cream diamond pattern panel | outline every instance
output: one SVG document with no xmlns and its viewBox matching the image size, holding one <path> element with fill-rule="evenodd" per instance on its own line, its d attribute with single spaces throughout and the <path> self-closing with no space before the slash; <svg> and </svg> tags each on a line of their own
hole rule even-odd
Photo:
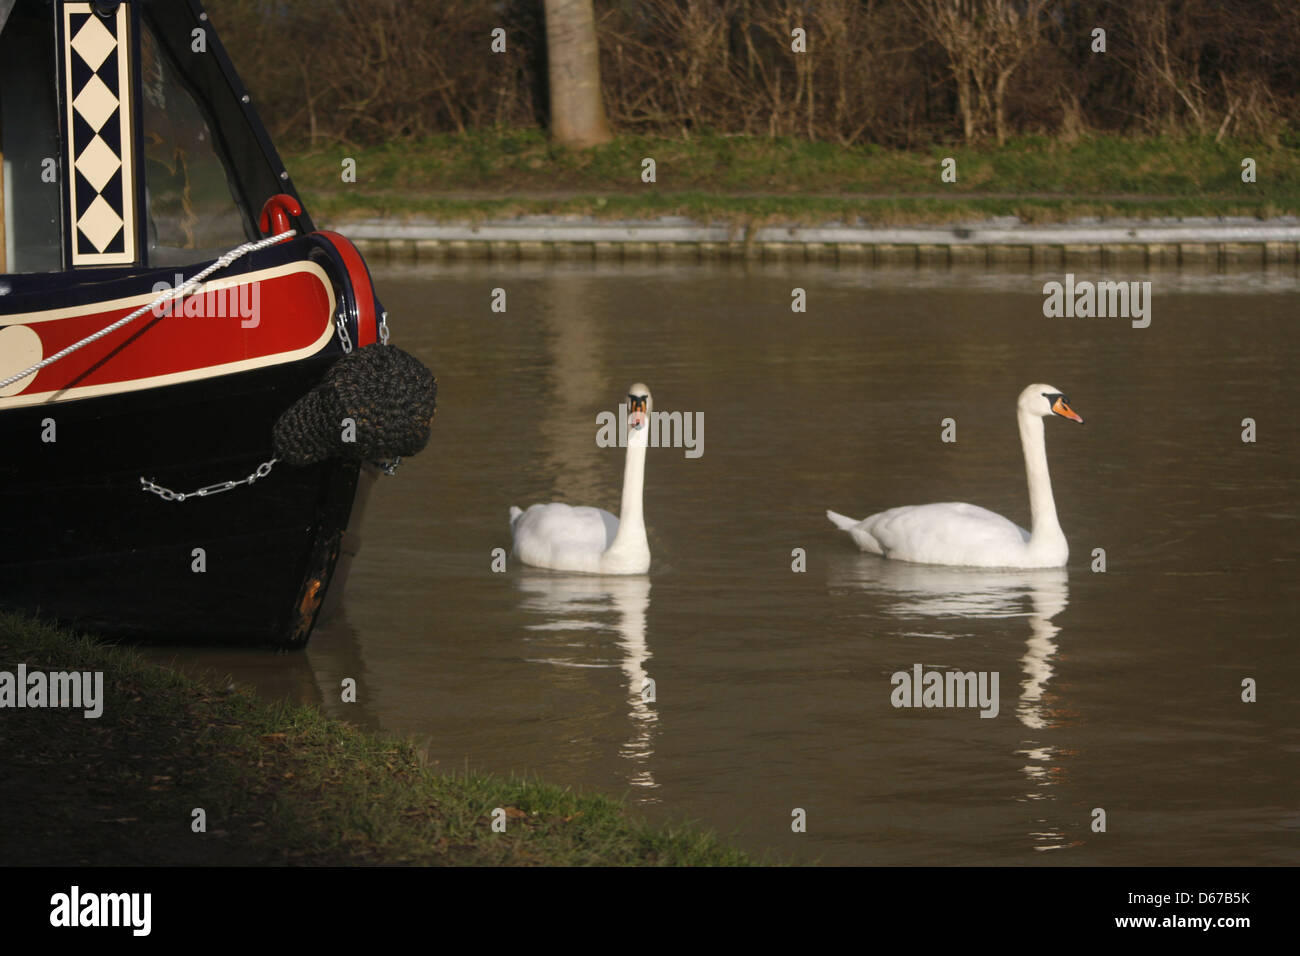
<svg viewBox="0 0 1300 956">
<path fill-rule="evenodd" d="M 124 2 L 107 18 L 97 15 L 89 2 L 65 2 L 62 6 L 65 80 L 66 86 L 70 228 L 73 266 L 127 264 L 136 261 L 135 234 L 136 225 L 131 87 L 130 3 Z"/>
</svg>

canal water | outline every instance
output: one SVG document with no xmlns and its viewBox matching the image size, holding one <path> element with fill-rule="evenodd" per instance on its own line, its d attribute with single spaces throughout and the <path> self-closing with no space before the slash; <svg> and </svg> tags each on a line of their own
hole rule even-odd
<svg viewBox="0 0 1300 956">
<path fill-rule="evenodd" d="M 342 615 L 319 627 L 304 654 L 156 649 L 150 653 L 414 739 L 440 768 L 521 775 L 623 797 L 651 819 L 694 820 L 771 859 L 832 864 L 1300 864 L 1300 670 L 1295 649 L 1300 522 L 1296 519 L 1300 280 L 1294 271 L 1236 275 L 1169 273 L 1111 275 L 1152 284 L 1149 328 L 1118 318 L 1045 318 L 1043 284 L 1064 275 L 814 267 L 480 263 L 377 267 L 395 343 L 426 360 L 439 377 L 439 408 L 431 446 L 373 489 Z M 1045 422 L 1052 486 L 1072 555 L 1063 571 L 1001 572 L 913 566 L 862 554 L 823 515 L 827 508 L 857 517 L 902 504 L 965 500 L 1029 524 L 1026 484 L 1015 419 L 1016 394 L 1034 381 L 1057 386 L 1088 423 Z M 619 510 L 624 451 L 597 445 L 597 414 L 615 409 L 634 381 L 649 385 L 657 410 L 703 416 L 696 447 L 649 451 L 644 506 L 654 564 L 648 576 L 607 578 L 494 566 L 494 549 L 510 550 L 508 507 L 554 500 Z M 893 707 L 894 673 L 979 671 L 1000 681 L 996 717 L 968 708 Z M 357 679 L 359 702 L 340 703 L 340 681 Z"/>
</svg>

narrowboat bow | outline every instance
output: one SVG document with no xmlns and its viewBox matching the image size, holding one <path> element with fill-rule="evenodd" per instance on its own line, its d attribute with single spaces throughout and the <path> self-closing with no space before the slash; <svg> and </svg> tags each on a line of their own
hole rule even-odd
<svg viewBox="0 0 1300 956">
<path fill-rule="evenodd" d="M 171 642 L 305 644 L 328 591 L 342 592 L 340 559 L 355 539 L 357 487 L 376 472 L 371 460 L 415 452 L 427 441 L 435 387 L 426 369 L 387 343 L 387 327 L 363 257 L 341 234 L 315 230 L 201 6 L 194 0 L 0 0 L 0 450 L 0 607 L 34 612 L 111 636 Z M 338 379 L 369 375 L 379 412 L 339 403 Z M 365 429 L 384 416 L 404 420 L 403 442 L 365 442 Z"/>
</svg>

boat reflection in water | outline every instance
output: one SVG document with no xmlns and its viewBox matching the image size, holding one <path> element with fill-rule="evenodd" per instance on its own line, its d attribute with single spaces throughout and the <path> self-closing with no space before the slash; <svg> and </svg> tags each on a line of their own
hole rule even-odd
<svg viewBox="0 0 1300 956">
<path fill-rule="evenodd" d="M 526 626 L 533 646 L 547 655 L 527 657 L 528 662 L 570 668 L 621 669 L 625 678 L 625 695 L 629 735 L 618 751 L 619 756 L 630 762 L 626 774 L 628 785 L 648 791 L 657 788 L 650 765 L 657 719 L 651 684 L 645 666 L 651 655 L 646 640 L 646 621 L 651 585 L 646 576 L 603 576 L 556 574 L 526 571 L 514 580 L 523 595 L 521 608 L 541 619 Z M 613 634 L 617 639 L 612 647 L 605 640 L 593 641 L 591 636 Z M 658 802 L 647 793 L 636 796 L 640 803 Z"/>
<path fill-rule="evenodd" d="M 1064 724 L 1064 712 L 1048 686 L 1054 674 L 1060 628 L 1051 621 L 1068 606 L 1068 577 L 1065 569 L 1001 570 L 932 566 L 885 560 L 873 555 L 861 555 L 833 563 L 828 580 L 831 590 L 860 589 L 883 596 L 883 611 L 903 620 L 929 622 L 924 629 L 899 631 L 902 636 L 953 640 L 976 635 L 959 627 L 962 621 L 1024 618 L 1029 631 L 1019 662 L 1022 674 L 1015 716 L 1034 736 L 1024 738 L 1016 753 L 1028 759 L 1022 771 L 1030 787 L 1020 799 L 1027 801 L 1052 799 L 1051 789 L 1060 776 L 1063 753 L 1040 733 Z M 1042 829 L 1029 833 L 1037 850 L 1059 849 L 1067 845 L 1063 831 L 1040 819 Z M 957 622 L 936 630 L 937 621 Z"/>
</svg>

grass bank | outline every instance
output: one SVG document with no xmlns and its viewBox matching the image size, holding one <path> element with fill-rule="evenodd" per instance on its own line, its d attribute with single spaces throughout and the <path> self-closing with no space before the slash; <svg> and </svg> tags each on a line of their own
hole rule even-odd
<svg viewBox="0 0 1300 956">
<path fill-rule="evenodd" d="M 575 865 L 739 865 L 750 862 L 744 854 L 693 828 L 653 827 L 637 820 L 614 800 L 527 781 L 437 774 L 403 741 L 357 730 L 306 707 L 267 703 L 215 680 L 197 680 L 145 662 L 137 654 L 17 616 L 0 614 L 0 670 L 103 671 L 105 701 L 101 718 L 86 719 L 81 710 L 0 709 L 0 865 L 316 864 Z M 207 832 L 191 831 L 194 808 L 206 810 Z M 494 832 L 490 822 L 496 807 L 506 811 L 506 832 Z"/>
<path fill-rule="evenodd" d="M 1096 217 L 1242 216 L 1264 219 L 1300 213 L 1300 143 L 1265 144 L 1095 136 L 1067 143 L 1045 137 L 1022 137 L 1003 146 L 939 147 L 923 152 L 903 152 L 867 146 L 849 148 L 807 140 L 701 135 L 688 139 L 622 135 L 606 146 L 578 153 L 554 149 L 540 130 L 451 135 L 368 148 L 335 145 L 285 150 L 285 160 L 313 213 L 332 220 L 373 216 L 474 220 L 529 214 L 585 214 L 608 220 L 683 215 L 702 220 L 786 221 L 802 224 L 856 220 L 875 225 L 938 224 L 1014 215 L 1027 222 L 1057 222 Z M 946 156 L 956 160 L 957 182 L 942 183 L 939 166 Z M 642 159 L 656 160 L 656 183 L 641 182 Z M 1242 159 L 1255 159 L 1257 182 L 1242 183 Z M 356 160 L 356 182 L 343 182 L 343 160 Z"/>
</svg>

